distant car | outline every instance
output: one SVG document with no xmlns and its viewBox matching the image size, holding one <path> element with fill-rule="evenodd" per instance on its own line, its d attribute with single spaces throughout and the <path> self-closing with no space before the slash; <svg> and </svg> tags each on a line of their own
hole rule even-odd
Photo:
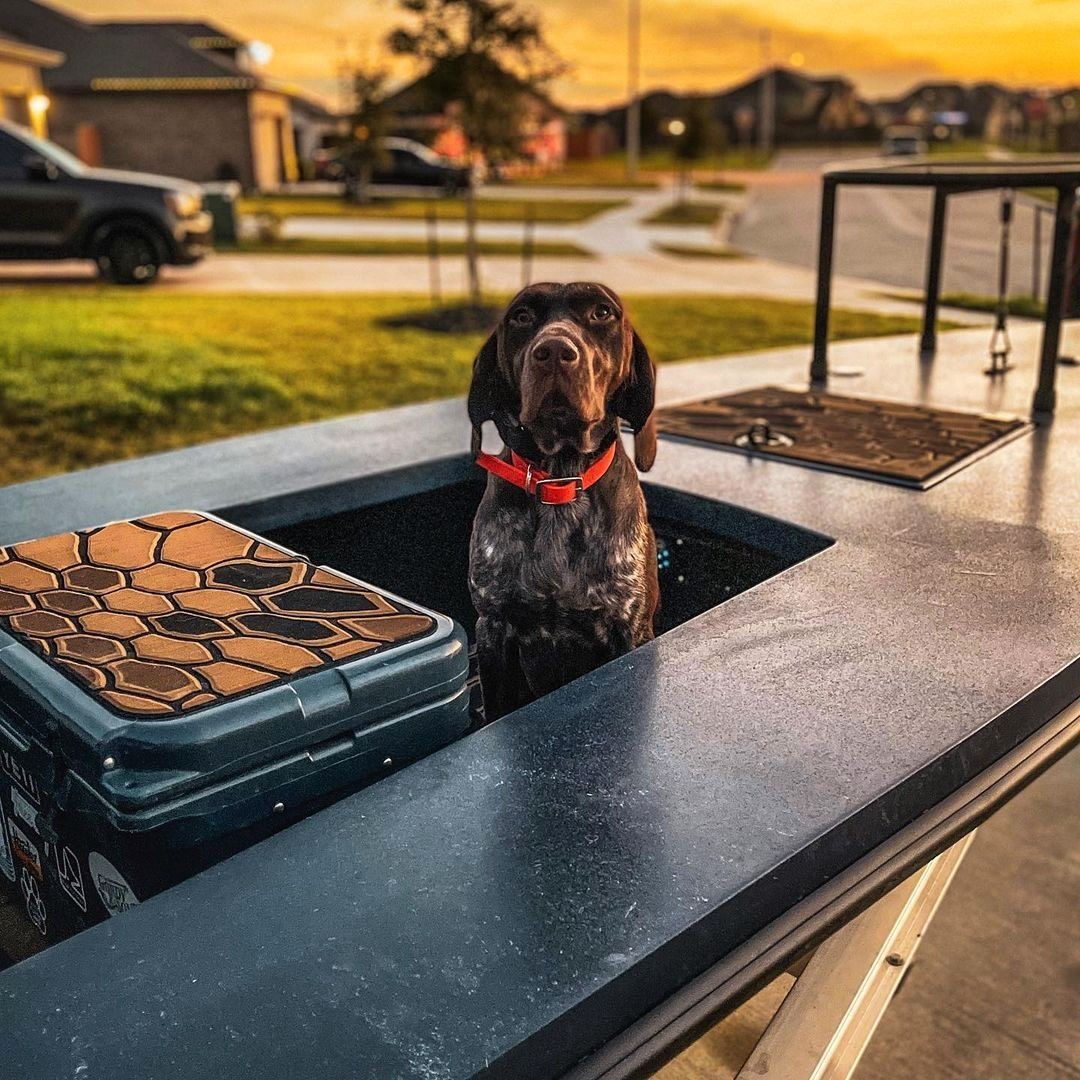
<svg viewBox="0 0 1080 1080">
<path fill-rule="evenodd" d="M 148 174 L 89 168 L 62 148 L 0 118 L 0 260 L 53 260 L 79 258 L 94 259 L 103 277 L 120 284 L 147 284 L 156 278 L 162 265 L 192 265 L 204 257 L 211 248 L 212 218 L 203 208 L 201 187 L 184 180 Z"/>
<path fill-rule="evenodd" d="M 905 126 L 894 126 L 886 129 L 883 134 L 882 147 L 882 153 L 886 156 L 917 156 L 927 154 L 928 145 L 919 128 Z"/>
<path fill-rule="evenodd" d="M 473 182 L 472 170 L 434 152 L 419 142 L 405 138 L 388 137 L 379 141 L 386 158 L 373 172 L 372 183 L 387 186 L 439 187 L 447 194 L 456 194 L 468 188 Z M 316 151 L 314 162 L 316 179 L 341 181 L 346 176 L 342 149 Z"/>
</svg>

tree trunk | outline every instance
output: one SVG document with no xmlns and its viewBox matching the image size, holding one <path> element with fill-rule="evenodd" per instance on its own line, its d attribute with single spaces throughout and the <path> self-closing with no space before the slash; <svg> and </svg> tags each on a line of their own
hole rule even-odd
<svg viewBox="0 0 1080 1080">
<path fill-rule="evenodd" d="M 465 193 L 466 225 L 466 258 L 469 296 L 470 302 L 474 308 L 479 308 L 482 301 L 478 253 L 477 228 L 477 208 L 475 188 L 473 184 L 468 184 Z"/>
<path fill-rule="evenodd" d="M 349 169 L 346 174 L 345 185 L 345 198 L 347 202 L 355 204 L 362 204 L 370 201 L 370 186 L 373 173 L 373 167 L 371 163 L 364 163 L 358 167 Z"/>
</svg>

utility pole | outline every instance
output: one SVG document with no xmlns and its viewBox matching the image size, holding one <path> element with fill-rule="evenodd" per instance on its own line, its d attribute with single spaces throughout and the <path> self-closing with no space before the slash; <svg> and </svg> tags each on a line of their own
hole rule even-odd
<svg viewBox="0 0 1080 1080">
<path fill-rule="evenodd" d="M 760 90 L 758 137 L 758 147 L 761 154 L 767 157 L 772 151 L 774 142 L 776 102 L 775 74 L 771 62 L 771 30 L 766 28 L 761 31 L 762 55 L 764 66 Z"/>
<path fill-rule="evenodd" d="M 627 179 L 632 182 L 637 181 L 641 143 L 640 63 L 641 0 L 628 0 L 628 98 L 625 139 L 627 156 L 626 163 Z"/>
</svg>

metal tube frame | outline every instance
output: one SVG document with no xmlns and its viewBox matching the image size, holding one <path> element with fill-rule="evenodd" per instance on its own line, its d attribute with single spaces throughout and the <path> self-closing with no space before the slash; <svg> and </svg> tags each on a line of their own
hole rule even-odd
<svg viewBox="0 0 1080 1080">
<path fill-rule="evenodd" d="M 1003 173 L 978 177 L 973 169 L 970 176 L 943 178 L 930 173 L 905 175 L 895 167 L 879 167 L 824 173 L 819 230 L 814 338 L 809 376 L 812 387 L 823 388 L 828 381 L 828 343 L 838 190 L 844 182 L 861 186 L 928 186 L 935 190 L 927 258 L 923 321 L 920 343 L 920 359 L 931 361 L 936 351 L 936 322 L 939 303 L 948 196 L 954 193 L 1053 184 L 1057 191 L 1045 317 L 1037 386 L 1031 412 L 1037 422 L 1051 419 L 1056 403 L 1055 383 L 1069 270 L 1070 243 L 1076 244 L 1073 227 L 1080 175 L 1042 175 L 1027 169 L 1014 178 Z"/>
<path fill-rule="evenodd" d="M 1076 188 L 1058 188 L 1051 250 L 1050 269 L 1038 382 L 1033 401 L 1032 411 L 1035 419 L 1046 420 L 1052 416 L 1056 403 L 1056 374 L 1065 299 L 1065 285 L 1068 272 L 1068 256 L 1076 198 Z"/>
<path fill-rule="evenodd" d="M 817 286 L 813 355 L 810 372 L 811 383 L 816 386 L 824 385 L 827 380 L 827 352 L 831 295 L 833 251 L 835 240 L 835 224 L 837 197 L 837 184 L 826 176 L 823 184 L 819 231 Z"/>
<path fill-rule="evenodd" d="M 932 360 L 936 352 L 936 324 L 940 292 L 948 193 L 945 189 L 939 188 L 934 191 L 930 240 L 928 248 L 924 300 L 923 328 L 920 343 L 920 358 L 925 361 Z"/>
</svg>

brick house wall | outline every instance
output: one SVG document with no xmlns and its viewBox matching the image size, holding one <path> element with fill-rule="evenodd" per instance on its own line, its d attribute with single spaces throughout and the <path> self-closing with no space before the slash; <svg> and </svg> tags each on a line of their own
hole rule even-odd
<svg viewBox="0 0 1080 1080">
<path fill-rule="evenodd" d="M 96 127 L 100 142 L 101 166 L 157 173 L 203 182 L 219 179 L 227 168 L 247 188 L 257 187 L 270 174 L 264 166 L 257 171 L 253 157 L 248 91 L 117 91 L 71 92 L 53 90 L 49 119 L 51 138 L 74 153 L 94 141 L 87 138 L 86 126 Z"/>
</svg>

